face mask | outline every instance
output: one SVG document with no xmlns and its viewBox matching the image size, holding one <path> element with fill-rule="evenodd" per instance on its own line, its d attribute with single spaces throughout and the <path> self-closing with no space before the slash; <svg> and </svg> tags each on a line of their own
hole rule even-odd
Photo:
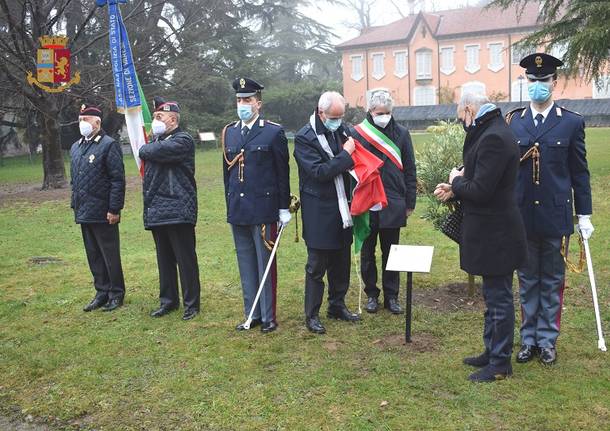
<svg viewBox="0 0 610 431">
<path fill-rule="evenodd" d="M 237 112 L 238 116 L 241 120 L 245 122 L 249 121 L 252 117 L 253 116 L 253 112 L 252 105 L 239 104 L 237 107 Z"/>
<path fill-rule="evenodd" d="M 528 93 L 531 100 L 536 103 L 544 103 L 550 98 L 551 94 L 551 90 L 552 84 L 539 81 L 537 81 L 528 84 Z"/>
<path fill-rule="evenodd" d="M 382 128 L 385 128 L 390 121 L 391 119 L 391 114 L 386 114 L 382 115 L 378 115 L 373 117 L 373 122 L 378 126 Z"/>
<path fill-rule="evenodd" d="M 334 132 L 341 126 L 342 120 L 342 119 L 338 118 L 340 119 L 327 119 L 324 121 L 324 125 L 329 131 Z"/>
<path fill-rule="evenodd" d="M 166 124 L 156 119 L 154 119 L 151 124 L 152 131 L 154 135 L 159 135 L 163 134 L 166 130 Z"/>
<path fill-rule="evenodd" d="M 84 121 L 80 121 L 79 124 L 79 129 L 82 136 L 86 138 L 86 137 L 90 136 L 93 130 L 93 129 L 92 125 L 88 122 Z"/>
</svg>

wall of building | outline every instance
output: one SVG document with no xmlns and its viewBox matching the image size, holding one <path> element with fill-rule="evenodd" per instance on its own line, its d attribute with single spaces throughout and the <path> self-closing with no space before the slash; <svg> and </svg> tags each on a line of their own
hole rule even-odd
<svg viewBox="0 0 610 431">
<path fill-rule="evenodd" d="M 396 44 L 350 49 L 342 52 L 344 94 L 350 106 L 365 106 L 366 92 L 372 88 L 385 87 L 391 90 L 397 106 L 418 106 L 418 92 L 425 92 L 424 96 L 432 96 L 424 103 L 433 104 L 455 102 L 460 98 L 463 90 L 479 91 L 484 90 L 488 96 L 500 101 L 527 102 L 527 82 L 523 70 L 518 63 L 524 53 L 512 50 L 511 46 L 522 38 L 524 34 L 500 34 L 472 37 L 461 37 L 436 39 L 422 20 L 418 25 L 409 44 Z M 588 99 L 594 96 L 593 84 L 585 82 L 581 77 L 567 79 L 560 76 L 553 96 L 557 99 Z M 418 52 L 431 51 L 431 76 L 423 78 L 418 76 L 417 63 Z M 453 49 L 453 68 L 446 70 L 442 67 L 443 49 Z M 467 68 L 468 49 L 476 49 L 478 56 L 478 66 L 471 69 Z M 354 58 L 360 58 L 362 65 L 362 76 L 356 80 L 352 77 L 352 67 Z M 397 55 L 406 54 L 407 71 L 397 70 Z M 383 73 L 375 75 L 375 56 L 383 56 Z M 496 58 L 497 62 L 492 62 L 492 50 L 499 46 Z"/>
</svg>

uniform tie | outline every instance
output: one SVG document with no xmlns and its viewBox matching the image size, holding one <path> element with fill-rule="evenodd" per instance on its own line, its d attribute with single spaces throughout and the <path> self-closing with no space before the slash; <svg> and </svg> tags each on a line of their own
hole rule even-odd
<svg viewBox="0 0 610 431">
<path fill-rule="evenodd" d="M 542 114 L 538 113 L 535 117 L 535 118 L 537 122 L 536 127 L 538 128 L 542 125 L 544 117 Z"/>
<path fill-rule="evenodd" d="M 244 125 L 241 130 L 241 134 L 244 139 L 245 141 L 245 139 L 248 134 L 250 129 L 246 126 Z"/>
</svg>

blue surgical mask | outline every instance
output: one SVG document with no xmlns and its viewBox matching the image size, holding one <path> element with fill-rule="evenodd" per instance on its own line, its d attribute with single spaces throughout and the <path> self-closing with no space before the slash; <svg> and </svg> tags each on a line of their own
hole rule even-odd
<svg viewBox="0 0 610 431">
<path fill-rule="evenodd" d="M 246 122 L 250 120 L 252 118 L 253 114 L 253 110 L 251 105 L 243 104 L 238 104 L 237 108 L 237 112 L 238 116 L 242 121 Z"/>
<path fill-rule="evenodd" d="M 341 118 L 335 119 L 331 119 L 327 118 L 324 122 L 324 125 L 329 131 L 334 132 L 341 126 L 342 120 Z"/>
<path fill-rule="evenodd" d="M 528 93 L 531 100 L 536 103 L 544 103 L 550 98 L 551 94 L 551 90 L 552 84 L 539 81 L 536 81 L 528 84 Z"/>
</svg>

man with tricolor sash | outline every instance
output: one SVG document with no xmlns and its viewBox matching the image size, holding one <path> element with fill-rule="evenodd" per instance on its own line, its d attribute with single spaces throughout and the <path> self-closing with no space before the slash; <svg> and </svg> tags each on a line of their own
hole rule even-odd
<svg viewBox="0 0 610 431">
<path fill-rule="evenodd" d="M 378 312 L 380 290 L 377 286 L 378 276 L 375 253 L 378 237 L 381 244 L 382 260 L 382 286 L 384 298 L 384 307 L 394 314 L 400 314 L 402 311 L 398 301 L 399 287 L 399 273 L 386 271 L 385 268 L 391 245 L 399 243 L 400 228 L 406 225 L 407 218 L 413 212 L 416 202 L 416 168 L 413 148 L 409 132 L 406 128 L 396 123 L 392 116 L 393 100 L 388 90 L 376 89 L 370 92 L 367 102 L 367 115 L 365 120 L 351 129 L 349 133 L 368 150 L 384 162 L 381 168 L 381 177 L 388 204 L 382 211 L 369 211 L 371 232 L 361 248 L 361 272 L 368 300 L 365 308 L 368 313 Z"/>
</svg>

